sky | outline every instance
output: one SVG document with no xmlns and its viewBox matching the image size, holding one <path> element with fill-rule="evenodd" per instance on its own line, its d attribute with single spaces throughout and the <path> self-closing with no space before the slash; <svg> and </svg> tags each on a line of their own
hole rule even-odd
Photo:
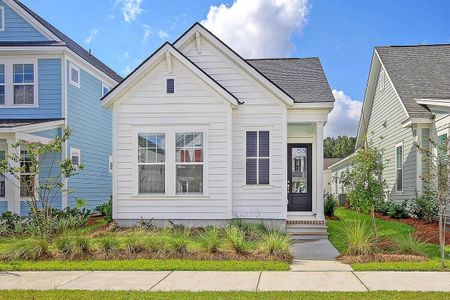
<svg viewBox="0 0 450 300">
<path fill-rule="evenodd" d="M 336 100 L 335 107 L 325 128 L 325 136 L 356 135 L 360 112 L 374 46 L 450 43 L 450 0 L 379 0 L 375 1 L 353 0 L 176 0 L 169 1 L 157 0 L 21 0 L 28 6 L 56 27 L 95 55 L 122 76 L 126 75 L 165 41 L 172 42 L 195 22 L 200 22 L 227 43 L 245 58 L 266 57 L 319 57 Z"/>
</svg>

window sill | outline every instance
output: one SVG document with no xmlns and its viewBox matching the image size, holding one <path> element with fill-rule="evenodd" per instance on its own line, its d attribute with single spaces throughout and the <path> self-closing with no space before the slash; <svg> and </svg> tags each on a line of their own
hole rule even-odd
<svg viewBox="0 0 450 300">
<path fill-rule="evenodd" d="M 206 200 L 210 198 L 208 197 L 210 196 L 201 194 L 197 195 L 193 194 L 187 195 L 170 195 L 159 194 L 155 195 L 133 195 L 131 198 L 141 200 L 139 199 L 146 200 Z"/>
<path fill-rule="evenodd" d="M 254 185 L 243 185 L 242 188 L 245 189 L 272 189 L 273 187 L 273 186 L 269 184 L 265 185 L 267 184 L 260 185 L 256 184 Z"/>
<path fill-rule="evenodd" d="M 4 109 L 17 108 L 37 108 L 40 106 L 33 104 L 22 104 L 10 105 L 6 105 L 0 104 L 0 109 Z"/>
</svg>

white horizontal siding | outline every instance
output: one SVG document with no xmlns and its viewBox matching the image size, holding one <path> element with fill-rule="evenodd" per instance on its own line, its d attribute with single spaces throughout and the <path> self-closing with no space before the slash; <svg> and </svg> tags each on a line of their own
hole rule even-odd
<svg viewBox="0 0 450 300">
<path fill-rule="evenodd" d="M 183 65 L 177 61 L 173 61 L 173 69 L 172 74 L 168 74 L 165 60 L 150 72 L 135 86 L 114 106 L 115 116 L 115 185 L 115 210 L 117 219 L 176 219 L 229 219 L 231 215 L 231 210 L 229 182 L 229 170 L 227 160 L 230 156 L 226 149 L 230 139 L 227 135 L 229 131 L 231 107 L 223 98 Z M 188 128 L 192 126 L 200 126 L 208 128 L 204 142 L 206 154 L 205 159 L 206 163 L 204 175 L 207 181 L 207 195 L 196 198 L 192 196 L 187 199 L 180 197 L 163 197 L 159 199 L 140 197 L 133 194 L 133 171 L 133 159 L 137 154 L 133 146 L 134 138 L 133 131 L 135 127 L 148 127 L 150 132 L 152 127 L 170 127 L 177 126 Z M 165 77 L 171 75 L 176 76 L 176 95 L 165 95 Z M 165 151 L 174 151 L 173 148 Z"/>
</svg>

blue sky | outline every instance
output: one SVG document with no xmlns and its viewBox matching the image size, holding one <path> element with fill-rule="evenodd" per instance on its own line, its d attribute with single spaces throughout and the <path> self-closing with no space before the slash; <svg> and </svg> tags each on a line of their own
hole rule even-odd
<svg viewBox="0 0 450 300">
<path fill-rule="evenodd" d="M 300 57 L 319 56 L 331 86 L 341 106 L 336 109 L 340 117 L 335 116 L 333 122 L 342 123 L 341 117 L 347 115 L 355 120 L 338 130 L 346 135 L 355 131 L 360 106 L 358 102 L 363 99 L 373 47 L 379 45 L 450 43 L 450 0 L 411 1 L 380 0 L 376 1 L 338 0 L 261 0 L 213 1 L 201 0 L 190 1 L 122 0 L 66 0 L 62 1 L 48 0 L 21 0 L 28 6 L 83 46 L 92 50 L 94 54 L 122 75 L 127 74 L 166 40 L 173 41 L 195 21 L 204 21 L 206 26 L 245 56 L 283 56 Z M 235 34 L 244 28 L 251 27 L 243 39 Z"/>
</svg>

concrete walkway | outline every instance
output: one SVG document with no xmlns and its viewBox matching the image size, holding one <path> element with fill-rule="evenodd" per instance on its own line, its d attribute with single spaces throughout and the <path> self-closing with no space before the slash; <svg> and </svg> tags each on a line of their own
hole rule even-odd
<svg viewBox="0 0 450 300">
<path fill-rule="evenodd" d="M 450 291 L 450 272 L 441 273 L 435 272 L 193 272 L 189 271 L 161 272 L 154 272 L 138 271 L 134 272 L 122 271 L 98 271 L 90 272 L 77 271 L 73 272 L 0 272 L 0 289 L 32 289 L 43 290 L 58 289 L 81 290 L 133 290 L 156 291 L 172 291 L 176 290 L 187 291 L 369 291 L 384 290 L 407 291 Z"/>
</svg>

